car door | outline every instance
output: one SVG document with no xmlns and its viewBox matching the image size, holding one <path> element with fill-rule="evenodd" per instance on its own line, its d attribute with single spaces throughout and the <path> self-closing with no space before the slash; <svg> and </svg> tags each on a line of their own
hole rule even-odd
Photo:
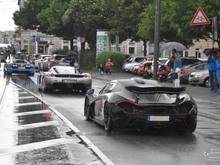
<svg viewBox="0 0 220 165">
<path fill-rule="evenodd" d="M 95 109 L 94 107 L 95 113 L 94 111 L 95 115 L 95 118 L 100 121 L 103 121 L 104 119 L 104 109 L 105 103 L 108 98 L 108 93 L 111 93 L 112 90 L 111 90 L 114 84 L 112 83 L 107 83 L 104 88 L 100 91 L 98 96 L 95 101 Z"/>
</svg>

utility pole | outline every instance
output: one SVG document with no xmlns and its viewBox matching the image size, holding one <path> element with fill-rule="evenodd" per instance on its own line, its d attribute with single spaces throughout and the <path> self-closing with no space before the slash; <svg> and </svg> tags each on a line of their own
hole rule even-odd
<svg viewBox="0 0 220 165">
<path fill-rule="evenodd" d="M 159 47 L 160 35 L 160 0 L 156 0 L 156 4 L 155 19 L 154 37 L 154 72 L 153 76 L 155 80 L 157 80 L 158 68 L 158 62 L 160 51 Z"/>
</svg>

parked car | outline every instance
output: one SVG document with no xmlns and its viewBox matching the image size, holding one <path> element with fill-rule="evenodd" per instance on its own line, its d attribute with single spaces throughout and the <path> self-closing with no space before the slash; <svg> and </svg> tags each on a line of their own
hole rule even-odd
<svg viewBox="0 0 220 165">
<path fill-rule="evenodd" d="M 159 79 L 159 81 L 166 81 L 170 79 L 169 74 L 171 71 L 171 62 L 169 58 L 165 63 L 165 64 L 160 66 L 159 69 L 158 75 Z M 204 61 L 193 57 L 181 57 L 182 65 L 183 67 L 189 65 L 196 63 L 202 62 Z"/>
<path fill-rule="evenodd" d="M 6 64 L 5 69 L 6 73 L 9 75 L 13 74 L 14 73 L 23 73 L 27 74 L 31 76 L 34 76 L 35 71 L 34 66 L 27 61 L 28 60 L 18 59 L 14 59 L 13 58 L 12 63 L 10 63 Z"/>
<path fill-rule="evenodd" d="M 34 62 L 35 64 L 35 68 L 42 69 L 42 64 L 39 63 L 45 62 L 43 61 L 47 58 L 50 58 L 52 56 L 50 55 L 41 55 L 37 57 L 39 58 L 37 60 L 36 58 Z"/>
<path fill-rule="evenodd" d="M 209 85 L 209 71 L 207 70 L 204 70 L 200 71 L 192 72 L 189 77 L 189 84 L 196 85 L 202 85 L 208 87 Z"/>
<path fill-rule="evenodd" d="M 54 66 L 47 72 L 42 72 L 38 75 L 37 79 L 37 83 L 39 90 L 42 90 L 43 92 L 47 92 L 54 89 L 64 89 L 79 90 L 83 92 L 85 92 L 90 89 L 91 89 L 92 83 L 91 75 L 88 73 L 80 73 L 75 67 L 67 66 Z"/>
<path fill-rule="evenodd" d="M 74 66 L 75 61 L 73 56 L 67 56 L 62 58 L 60 59 L 62 60 L 60 60 L 58 65 L 63 66 Z"/>
<path fill-rule="evenodd" d="M 67 57 L 68 55 L 57 54 L 53 54 L 51 60 L 50 61 L 50 65 L 51 67 L 59 64 L 61 60 L 62 59 Z"/>
<path fill-rule="evenodd" d="M 207 63 L 205 62 L 199 62 L 189 65 L 183 67 L 180 72 L 180 82 L 184 83 L 188 83 L 189 77 L 192 72 L 207 70 L 208 68 Z"/>
<path fill-rule="evenodd" d="M 188 131 L 192 133 L 196 129 L 197 121 L 197 106 L 195 102 L 189 95 L 184 92 L 186 88 L 182 87 L 178 88 L 170 87 L 161 87 L 156 81 L 152 80 L 147 80 L 140 78 L 133 78 L 129 79 L 114 80 L 109 82 L 96 94 L 94 94 L 94 89 L 88 90 L 85 98 L 84 109 L 84 115 L 87 120 L 92 120 L 104 126 L 106 132 L 110 132 L 113 128 L 139 128 L 137 129 L 146 128 L 165 128 L 170 127 L 174 128 L 179 131 L 183 132 Z"/>
<path fill-rule="evenodd" d="M 132 72 L 132 69 L 137 66 L 138 67 L 140 63 L 146 59 L 146 57 L 142 57 L 138 56 L 136 57 L 132 57 L 126 60 L 127 61 L 123 64 L 122 69 L 123 70 L 127 72 Z"/>
</svg>

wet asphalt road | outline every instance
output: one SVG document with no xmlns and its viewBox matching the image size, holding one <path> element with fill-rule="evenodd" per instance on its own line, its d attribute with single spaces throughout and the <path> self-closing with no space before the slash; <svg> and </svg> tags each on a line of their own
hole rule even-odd
<svg viewBox="0 0 220 165">
<path fill-rule="evenodd" d="M 13 81 L 21 85 L 42 96 L 46 101 L 60 112 L 85 134 L 97 147 L 117 165 L 137 165 L 141 164 L 158 165 L 220 165 L 220 122 L 206 117 L 199 116 L 197 129 L 195 133 L 191 135 L 179 135 L 171 131 L 149 132 L 116 131 L 109 135 L 106 135 L 103 128 L 95 123 L 86 121 L 85 122 L 83 114 L 84 96 L 81 94 L 67 93 L 59 91 L 47 94 L 38 93 L 36 86 L 32 80 L 24 78 L 15 78 Z M 220 104 L 207 103 L 204 96 L 204 103 L 200 96 L 199 110 L 214 110 L 216 112 L 220 111 Z M 93 80 L 93 88 L 98 91 L 104 84 L 104 82 L 100 80 Z M 195 98 L 197 95 L 205 95 L 200 93 L 196 94 L 196 86 L 191 90 Z"/>
</svg>

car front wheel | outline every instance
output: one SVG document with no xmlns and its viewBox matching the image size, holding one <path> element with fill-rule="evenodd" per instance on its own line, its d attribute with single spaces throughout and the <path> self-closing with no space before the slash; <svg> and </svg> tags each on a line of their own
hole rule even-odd
<svg viewBox="0 0 220 165">
<path fill-rule="evenodd" d="M 84 104 L 84 115 L 86 120 L 89 121 L 91 120 L 90 116 L 91 117 L 90 113 L 91 115 L 90 109 L 89 102 L 88 98 L 86 98 Z"/>
<path fill-rule="evenodd" d="M 112 131 L 113 127 L 112 117 L 111 113 L 111 109 L 109 107 L 108 103 L 106 103 L 104 109 L 104 127 L 106 132 L 109 133 Z"/>
</svg>

